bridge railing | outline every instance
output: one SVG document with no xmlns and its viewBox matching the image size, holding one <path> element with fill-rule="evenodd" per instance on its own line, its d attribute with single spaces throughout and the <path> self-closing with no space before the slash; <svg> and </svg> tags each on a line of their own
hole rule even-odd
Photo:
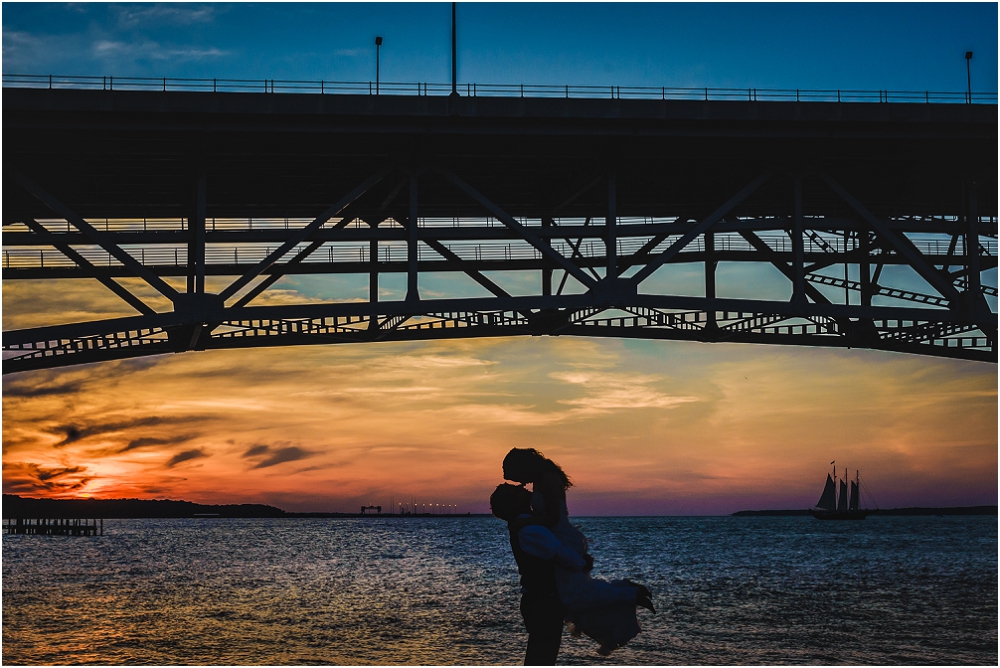
<svg viewBox="0 0 1000 668">
<path fill-rule="evenodd" d="M 458 94 L 469 97 L 609 99 L 658 99 L 665 100 L 839 102 L 850 103 L 958 103 L 997 104 L 997 92 L 898 91 L 894 90 L 739 88 L 626 86 L 464 83 L 457 87 Z M 451 84 L 424 82 L 357 82 L 316 80 L 148 77 L 84 76 L 3 74 L 2 85 L 8 88 L 46 88 L 50 89 L 178 91 L 227 93 L 446 96 L 452 92 Z"/>
<path fill-rule="evenodd" d="M 544 259 L 538 249 L 523 241 L 468 242 L 456 241 L 442 243 L 446 248 L 464 261 L 495 262 Z M 2 269 L 36 269 L 77 266 L 76 262 L 56 249 L 30 248 L 3 249 Z M 213 245 L 206 248 L 205 259 L 208 265 L 255 265 L 270 255 L 275 246 L 245 243 L 241 244 Z M 369 243 L 365 241 L 326 243 L 303 260 L 304 264 L 368 263 L 371 259 Z M 188 263 L 188 246 L 165 244 L 144 247 L 124 243 L 123 248 L 144 265 L 154 267 L 185 267 Z M 843 253 L 858 249 L 858 241 L 830 235 L 803 239 L 804 253 Z M 551 246 L 565 256 L 592 259 L 605 257 L 605 246 L 602 240 L 588 239 L 571 246 L 567 240 L 555 239 Z M 382 241 L 378 249 L 378 261 L 386 263 L 405 263 L 409 256 L 406 241 Z M 736 233 L 715 235 L 713 247 L 715 251 L 752 253 L 757 249 Z M 101 248 L 90 246 L 77 246 L 76 251 L 95 267 L 120 267 L 122 263 Z M 910 241 L 924 256 L 943 256 L 949 254 L 950 240 L 937 238 L 915 238 Z M 759 238 L 773 251 L 787 254 L 795 251 L 788 235 L 760 234 Z M 649 241 L 650 237 L 631 237 L 617 239 L 618 256 L 625 257 L 633 255 Z M 417 261 L 436 261 L 444 259 L 436 250 L 420 245 L 418 249 Z M 980 252 L 992 257 L 997 256 L 997 240 L 980 238 Z M 703 252 L 706 246 L 704 236 L 693 240 L 682 250 L 682 254 Z M 660 242 L 652 252 L 663 251 L 681 236 L 671 235 Z M 290 251 L 295 254 L 309 246 L 303 242 Z"/>
</svg>

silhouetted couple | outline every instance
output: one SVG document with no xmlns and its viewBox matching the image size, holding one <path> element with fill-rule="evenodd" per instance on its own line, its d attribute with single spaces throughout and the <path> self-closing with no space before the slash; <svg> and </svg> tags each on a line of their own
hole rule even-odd
<svg viewBox="0 0 1000 668">
<path fill-rule="evenodd" d="M 503 460 L 503 477 L 519 484 L 500 484 L 490 498 L 492 514 L 507 522 L 511 546 L 521 577 L 521 611 L 528 634 L 525 665 L 554 665 L 559 651 L 564 621 L 569 622 L 572 635 L 585 634 L 599 643 L 598 652 L 605 656 L 637 635 L 640 629 L 636 616 L 636 605 L 654 611 L 649 590 L 627 580 L 606 581 L 590 577 L 594 559 L 587 551 L 587 541 L 583 534 L 569 523 L 565 491 L 573 484 L 562 469 L 535 449 L 513 448 Z"/>
</svg>

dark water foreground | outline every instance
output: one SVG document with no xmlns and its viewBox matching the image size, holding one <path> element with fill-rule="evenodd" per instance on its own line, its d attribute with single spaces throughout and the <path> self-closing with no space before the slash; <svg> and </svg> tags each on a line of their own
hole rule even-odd
<svg viewBox="0 0 1000 668">
<path fill-rule="evenodd" d="M 214 519 L 106 520 L 104 537 L 3 536 L 3 664 L 513 664 L 521 661 L 525 637 L 517 608 L 516 575 L 502 523 L 489 517 L 463 520 Z M 560 663 L 673 664 L 997 664 L 997 519 L 993 517 L 874 517 L 862 522 L 834 523 L 799 517 L 645 518 L 581 518 L 576 520 L 591 539 L 599 576 L 632 578 L 649 584 L 660 613 L 639 612 L 644 631 L 626 648 L 603 660 L 590 640 L 565 637 Z"/>
</svg>

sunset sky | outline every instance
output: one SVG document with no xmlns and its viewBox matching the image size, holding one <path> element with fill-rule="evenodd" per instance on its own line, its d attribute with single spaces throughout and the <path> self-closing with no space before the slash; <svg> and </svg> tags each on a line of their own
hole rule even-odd
<svg viewBox="0 0 1000 668">
<path fill-rule="evenodd" d="M 414 343 L 388 343 L 189 353 L 3 376 L 3 491 L 30 496 L 175 498 L 208 503 L 261 502 L 296 511 L 356 511 L 360 505 L 408 501 L 456 505 L 458 512 L 488 512 L 487 496 L 502 479 L 500 461 L 510 447 L 537 447 L 564 467 L 576 484 L 569 497 L 572 514 L 719 514 L 754 508 L 803 508 L 816 504 L 831 460 L 860 471 L 873 507 L 997 504 L 997 365 L 868 351 L 745 345 L 536 337 Z M 997 4 L 860 5 L 459 4 L 460 80 L 487 82 L 963 91 L 966 84 L 964 52 L 973 49 L 973 88 L 995 91 L 997 78 Z M 447 82 L 451 11 L 447 4 L 65 5 L 3 3 L 3 73 L 286 78 L 366 81 L 374 76 L 374 35 L 384 35 L 382 80 Z M 3 330 L 133 314 L 132 310 L 95 281 L 3 281 Z M 275 286 L 270 304 L 331 296 L 320 278 L 285 278 Z M 146 297 L 139 283 L 122 281 Z M 996 286 L 995 269 L 983 278 Z"/>
</svg>

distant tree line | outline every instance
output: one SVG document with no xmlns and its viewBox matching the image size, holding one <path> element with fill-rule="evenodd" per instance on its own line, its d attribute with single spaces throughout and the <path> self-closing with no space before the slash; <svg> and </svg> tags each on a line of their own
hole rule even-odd
<svg viewBox="0 0 1000 668">
<path fill-rule="evenodd" d="M 271 518 L 288 516 L 285 511 L 275 507 L 262 504 L 242 504 L 208 505 L 176 500 L 112 499 L 46 499 L 24 498 L 17 495 L 2 494 L 2 519 L 24 518 L 107 519 L 114 518 L 188 518 L 200 515 L 216 516 L 226 518 Z"/>
</svg>

